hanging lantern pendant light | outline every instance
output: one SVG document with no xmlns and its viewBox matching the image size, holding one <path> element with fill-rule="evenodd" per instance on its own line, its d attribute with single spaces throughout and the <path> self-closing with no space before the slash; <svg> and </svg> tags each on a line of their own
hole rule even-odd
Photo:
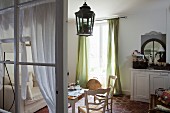
<svg viewBox="0 0 170 113">
<path fill-rule="evenodd" d="M 94 20 L 95 14 L 92 10 L 91 12 L 91 8 L 86 4 L 86 1 L 81 8 L 80 6 L 80 10 L 79 11 L 75 13 L 76 17 L 77 34 L 77 35 L 84 36 L 91 36 L 93 31 Z"/>
</svg>

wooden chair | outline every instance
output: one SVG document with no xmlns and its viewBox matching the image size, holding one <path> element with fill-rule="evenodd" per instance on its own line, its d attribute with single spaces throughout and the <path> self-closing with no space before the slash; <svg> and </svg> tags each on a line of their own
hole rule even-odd
<svg viewBox="0 0 170 113">
<path fill-rule="evenodd" d="M 170 113 L 170 112 L 166 112 L 162 110 L 158 109 L 156 109 L 157 104 L 158 105 L 161 105 L 169 109 L 170 109 L 170 106 L 168 105 L 163 104 L 163 103 L 158 100 L 158 96 L 154 94 L 151 94 L 150 97 L 149 109 L 149 113 Z"/>
<path fill-rule="evenodd" d="M 111 88 L 106 88 L 108 89 L 103 89 L 91 90 L 85 91 L 85 106 L 78 106 L 78 113 L 105 113 L 105 110 L 107 102 L 110 89 Z M 105 93 L 105 100 L 103 100 L 97 103 L 95 102 L 90 102 L 89 100 L 91 94 L 93 96 L 97 94 L 101 94 L 104 95 Z"/>
<path fill-rule="evenodd" d="M 111 89 L 109 93 L 107 104 L 107 110 L 110 111 L 111 111 L 111 113 L 112 113 L 112 110 L 113 98 L 114 90 L 115 82 L 117 78 L 117 76 L 110 75 L 109 78 L 107 88 L 110 88 Z M 99 101 L 104 100 L 102 99 L 106 99 L 102 96 L 100 95 L 95 95 L 94 97 L 94 101 L 98 100 Z"/>
<path fill-rule="evenodd" d="M 100 88 L 101 88 L 102 85 L 101 84 L 97 79 L 90 79 L 87 83 L 86 85 L 87 89 L 92 90 L 96 90 Z"/>
</svg>

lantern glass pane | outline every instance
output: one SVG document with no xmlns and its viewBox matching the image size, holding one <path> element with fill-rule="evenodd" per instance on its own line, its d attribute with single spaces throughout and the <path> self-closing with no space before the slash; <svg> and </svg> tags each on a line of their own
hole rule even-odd
<svg viewBox="0 0 170 113">
<path fill-rule="evenodd" d="M 83 19 L 84 23 L 87 23 L 87 18 L 85 18 Z"/>
<path fill-rule="evenodd" d="M 90 26 L 91 26 L 91 22 L 90 19 L 88 23 L 89 25 Z"/>
</svg>

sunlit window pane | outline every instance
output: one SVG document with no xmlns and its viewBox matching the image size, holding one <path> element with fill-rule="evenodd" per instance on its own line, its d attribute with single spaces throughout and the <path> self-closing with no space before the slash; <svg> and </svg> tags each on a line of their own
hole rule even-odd
<svg viewBox="0 0 170 113">
<path fill-rule="evenodd" d="M 100 46 L 100 37 L 99 33 L 100 31 L 99 26 L 96 26 L 94 27 L 93 36 L 90 37 L 90 41 L 89 52 L 89 71 L 90 73 L 88 74 L 92 75 L 97 73 L 98 71 L 98 65 L 100 65 L 99 61 L 100 62 L 99 56 L 100 54 L 100 50 L 98 49 Z"/>
<path fill-rule="evenodd" d="M 94 27 L 93 36 L 89 37 L 90 38 L 89 45 L 89 61 L 88 66 L 89 64 L 89 70 L 88 77 L 89 79 L 96 78 L 101 82 L 104 87 L 106 83 L 106 76 L 107 60 L 107 50 L 108 46 L 107 48 L 108 42 L 108 24 L 106 23 L 97 23 L 99 24 L 95 24 Z"/>
</svg>

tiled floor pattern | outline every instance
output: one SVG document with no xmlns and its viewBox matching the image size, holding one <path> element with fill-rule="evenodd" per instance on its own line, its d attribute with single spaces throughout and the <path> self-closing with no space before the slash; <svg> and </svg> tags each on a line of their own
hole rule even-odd
<svg viewBox="0 0 170 113">
<path fill-rule="evenodd" d="M 130 102 L 129 96 L 123 96 L 119 97 L 114 97 L 113 100 L 113 113 L 148 113 L 148 109 L 149 107 L 148 103 L 139 102 L 131 101 Z M 76 103 L 76 113 L 77 113 L 77 107 L 80 106 L 84 105 L 84 99 L 81 99 L 80 101 Z M 48 113 L 48 108 L 46 107 L 36 112 L 37 113 Z M 68 113 L 72 113 L 71 110 L 73 109 L 69 108 L 68 111 Z"/>
<path fill-rule="evenodd" d="M 148 103 L 141 102 L 131 101 L 129 98 L 131 97 L 127 96 L 123 96 L 121 97 L 114 97 L 113 102 L 114 103 L 113 107 L 113 111 L 115 111 L 112 113 L 148 113 L 149 105 Z"/>
</svg>

